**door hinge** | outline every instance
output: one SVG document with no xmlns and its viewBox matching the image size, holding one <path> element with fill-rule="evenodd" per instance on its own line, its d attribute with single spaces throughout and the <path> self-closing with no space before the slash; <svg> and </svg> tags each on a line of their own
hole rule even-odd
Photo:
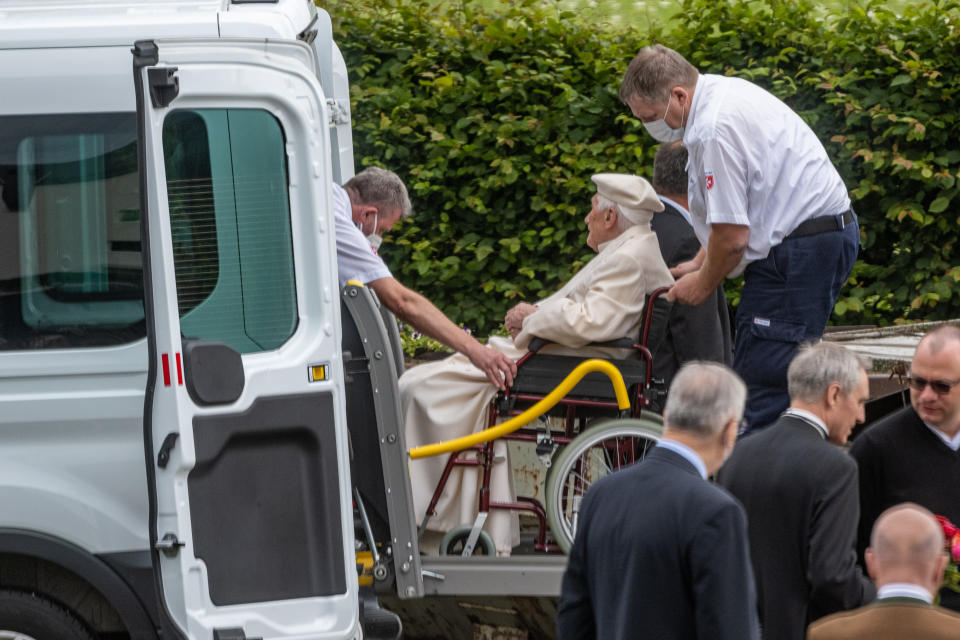
<svg viewBox="0 0 960 640">
<path fill-rule="evenodd" d="M 179 95 L 179 79 L 177 75 L 178 67 L 153 67 L 148 69 L 148 79 L 152 104 L 154 108 L 166 107 Z"/>
<path fill-rule="evenodd" d="M 247 638 L 243 629 L 244 628 L 215 628 L 213 632 L 213 640 L 263 640 L 260 638 Z"/>
<path fill-rule="evenodd" d="M 160 551 L 169 557 L 175 556 L 184 545 L 184 543 L 178 539 L 177 535 L 171 532 L 168 532 L 159 540 L 155 543 L 154 548 Z"/>
<path fill-rule="evenodd" d="M 345 124 L 349 125 L 350 123 L 349 111 L 342 101 L 338 101 L 329 97 L 326 101 L 330 115 L 330 120 L 328 124 L 331 126 L 341 125 Z"/>
</svg>

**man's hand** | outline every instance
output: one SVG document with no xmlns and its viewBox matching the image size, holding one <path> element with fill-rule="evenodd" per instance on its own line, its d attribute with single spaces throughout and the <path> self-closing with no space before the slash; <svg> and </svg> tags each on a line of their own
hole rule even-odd
<svg viewBox="0 0 960 640">
<path fill-rule="evenodd" d="M 489 380 L 502 391 L 508 386 L 512 385 L 517 371 L 515 362 L 503 354 L 486 347 L 477 343 L 477 347 L 473 348 L 466 354 L 474 366 L 483 371 Z"/>
<path fill-rule="evenodd" d="M 535 312 L 538 308 L 534 305 L 525 302 L 521 302 L 508 311 L 504 320 L 504 324 L 511 337 L 515 337 L 522 329 L 523 320 L 528 316 Z"/>
<path fill-rule="evenodd" d="M 679 263 L 674 267 L 670 269 L 670 273 L 674 278 L 679 279 L 686 275 L 694 272 L 701 268 L 701 266 L 695 259 Z"/>
<path fill-rule="evenodd" d="M 705 301 L 710 295 L 713 289 L 704 287 L 700 278 L 700 271 L 698 269 L 679 278 L 674 285 L 667 293 L 667 300 L 672 302 L 674 301 L 690 305 L 698 305 Z"/>
</svg>

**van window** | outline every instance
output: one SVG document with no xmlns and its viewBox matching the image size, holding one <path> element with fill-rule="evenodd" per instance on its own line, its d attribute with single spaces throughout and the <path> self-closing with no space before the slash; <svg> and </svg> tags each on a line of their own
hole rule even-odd
<svg viewBox="0 0 960 640">
<path fill-rule="evenodd" d="M 140 233 L 140 205 L 135 113 L 112 113 L 45 116 L 0 116 L 0 350 L 94 347 L 127 343 L 145 337 Z M 163 142 L 181 328 L 184 336 L 223 342 L 242 353 L 276 349 L 296 330 L 297 318 L 284 136 L 278 120 L 262 110 L 179 110 L 164 119 Z"/>
<path fill-rule="evenodd" d="M 132 341 L 145 336 L 142 295 L 143 287 L 140 251 L 139 200 L 135 114 L 124 113 L 0 117 L 0 350 L 102 346 Z"/>
<path fill-rule="evenodd" d="M 168 115 L 163 124 L 163 142 L 182 334 L 187 337 L 219 341 L 244 354 L 278 348 L 296 331 L 297 315 L 284 134 L 277 119 L 266 111 L 250 109 L 212 110 L 177 110 Z"/>
</svg>

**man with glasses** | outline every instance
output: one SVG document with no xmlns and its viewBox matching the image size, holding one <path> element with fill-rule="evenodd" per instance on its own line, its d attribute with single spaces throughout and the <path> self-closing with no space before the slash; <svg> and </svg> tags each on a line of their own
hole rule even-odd
<svg viewBox="0 0 960 640">
<path fill-rule="evenodd" d="M 960 385 L 960 328 L 948 325 L 929 332 L 919 343 L 912 361 L 909 381 L 911 405 L 880 420 L 855 440 L 851 452 L 859 467 L 861 514 L 858 545 L 861 551 L 867 547 L 873 523 L 885 509 L 902 502 L 914 502 L 956 523 L 960 523 Z M 943 589 L 940 600 L 943 606 L 960 611 L 960 594 Z"/>
</svg>

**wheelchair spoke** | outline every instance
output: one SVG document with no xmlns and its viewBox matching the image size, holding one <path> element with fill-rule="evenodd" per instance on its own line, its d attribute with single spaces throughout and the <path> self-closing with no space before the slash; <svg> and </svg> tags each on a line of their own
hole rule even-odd
<svg viewBox="0 0 960 640">
<path fill-rule="evenodd" d="M 561 451 L 548 477 L 546 503 L 550 525 L 560 546 L 567 550 L 574 536 L 582 498 L 595 482 L 610 474 L 642 460 L 659 438 L 659 425 L 642 420 L 617 420 L 604 423 L 595 428 L 589 427 Z"/>
</svg>

